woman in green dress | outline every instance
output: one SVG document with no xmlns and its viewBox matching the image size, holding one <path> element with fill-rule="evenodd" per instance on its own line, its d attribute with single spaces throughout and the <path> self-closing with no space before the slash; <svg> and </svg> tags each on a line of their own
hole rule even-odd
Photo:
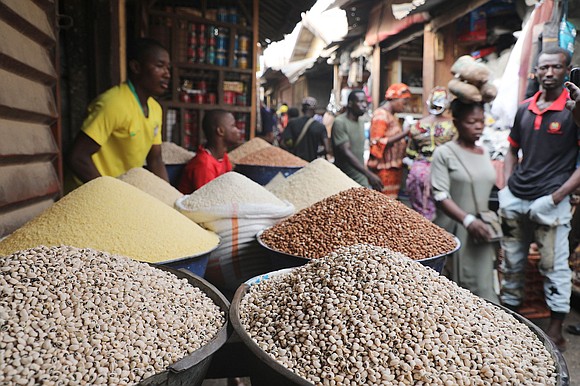
<svg viewBox="0 0 580 386">
<path fill-rule="evenodd" d="M 477 144 L 484 130 L 484 109 L 481 103 L 464 103 L 457 99 L 451 103 L 453 121 L 458 133 L 458 138 L 436 148 L 433 155 L 431 170 L 431 182 L 434 198 L 437 204 L 437 215 L 434 222 L 458 237 L 461 243 L 461 249 L 448 260 L 448 273 L 451 279 L 477 295 L 497 303 L 498 298 L 494 288 L 494 266 L 496 245 L 488 241 L 492 235 L 486 225 L 475 216 L 478 212 L 488 210 L 488 200 L 496 179 L 495 170 L 485 149 Z"/>
</svg>

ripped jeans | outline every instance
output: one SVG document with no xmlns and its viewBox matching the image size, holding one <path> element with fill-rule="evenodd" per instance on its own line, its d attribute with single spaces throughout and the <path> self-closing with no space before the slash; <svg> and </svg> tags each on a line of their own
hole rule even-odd
<svg viewBox="0 0 580 386">
<path fill-rule="evenodd" d="M 501 216 L 504 235 L 501 244 L 504 254 L 501 269 L 503 274 L 500 296 L 502 303 L 513 306 L 520 306 L 523 300 L 524 292 L 525 270 L 531 242 L 537 243 L 541 257 L 538 268 L 540 273 L 545 277 L 544 284 L 544 291 L 546 302 L 552 312 L 568 313 L 570 309 L 571 283 L 571 277 L 572 273 L 568 263 L 569 253 L 568 235 L 570 231 L 571 207 L 569 200 L 565 199 L 556 206 L 549 195 L 533 200 L 525 200 L 515 197 L 507 187 L 498 192 L 499 206 L 499 212 Z"/>
</svg>

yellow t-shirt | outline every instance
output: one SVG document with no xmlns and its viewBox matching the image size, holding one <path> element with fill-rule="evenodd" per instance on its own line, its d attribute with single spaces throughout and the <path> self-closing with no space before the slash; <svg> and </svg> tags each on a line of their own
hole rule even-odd
<svg viewBox="0 0 580 386">
<path fill-rule="evenodd" d="M 80 129 L 102 147 L 91 157 L 100 175 L 116 177 L 135 167 L 142 167 L 152 145 L 160 145 L 162 141 L 161 133 L 162 121 L 162 109 L 158 102 L 151 98 L 147 100 L 149 116 L 145 116 L 138 101 L 127 84 L 123 82 L 121 85 L 113 87 L 97 97 L 89 106 L 88 115 Z"/>
</svg>

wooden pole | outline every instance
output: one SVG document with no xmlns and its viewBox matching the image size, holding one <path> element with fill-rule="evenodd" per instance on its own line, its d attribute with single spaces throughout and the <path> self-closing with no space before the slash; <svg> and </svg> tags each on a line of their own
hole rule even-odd
<svg viewBox="0 0 580 386">
<path fill-rule="evenodd" d="M 252 42 L 253 46 L 253 63 L 252 82 L 251 101 L 250 124 L 250 133 L 249 137 L 250 139 L 254 138 L 256 130 L 257 112 L 258 105 L 257 104 L 257 96 L 256 96 L 258 77 L 257 79 L 258 63 L 258 50 L 257 43 L 258 45 L 259 22 L 259 0 L 254 0 L 253 3 L 253 20 L 252 18 L 253 34 Z"/>
</svg>

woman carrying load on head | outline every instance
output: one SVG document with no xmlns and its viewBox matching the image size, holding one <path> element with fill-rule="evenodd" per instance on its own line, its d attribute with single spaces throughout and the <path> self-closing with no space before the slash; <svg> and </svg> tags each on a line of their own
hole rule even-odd
<svg viewBox="0 0 580 386">
<path fill-rule="evenodd" d="M 437 85 L 430 93 L 427 103 L 429 115 L 418 121 L 416 125 L 412 126 L 409 134 L 410 138 L 406 153 L 412 163 L 407 177 L 406 186 L 412 208 L 429 220 L 434 220 L 436 211 L 435 204 L 431 194 L 430 172 L 432 155 L 436 147 L 456 138 L 457 133 L 452 120 L 442 115 L 448 109 L 450 104 L 447 90 Z"/>
<path fill-rule="evenodd" d="M 482 103 L 478 102 L 467 103 L 456 99 L 451 103 L 453 121 L 458 133 L 457 139 L 446 143 L 436 148 L 433 154 L 431 166 L 431 181 L 433 196 L 437 204 L 437 215 L 434 222 L 458 237 L 462 247 L 448 261 L 448 273 L 453 281 L 477 295 L 497 303 L 498 298 L 493 285 L 493 274 L 496 252 L 495 243 L 488 242 L 491 236 L 489 229 L 481 220 L 473 215 L 488 209 L 488 200 L 496 179 L 495 170 L 485 149 L 476 143 L 481 136 L 484 128 L 484 108 Z"/>
</svg>

